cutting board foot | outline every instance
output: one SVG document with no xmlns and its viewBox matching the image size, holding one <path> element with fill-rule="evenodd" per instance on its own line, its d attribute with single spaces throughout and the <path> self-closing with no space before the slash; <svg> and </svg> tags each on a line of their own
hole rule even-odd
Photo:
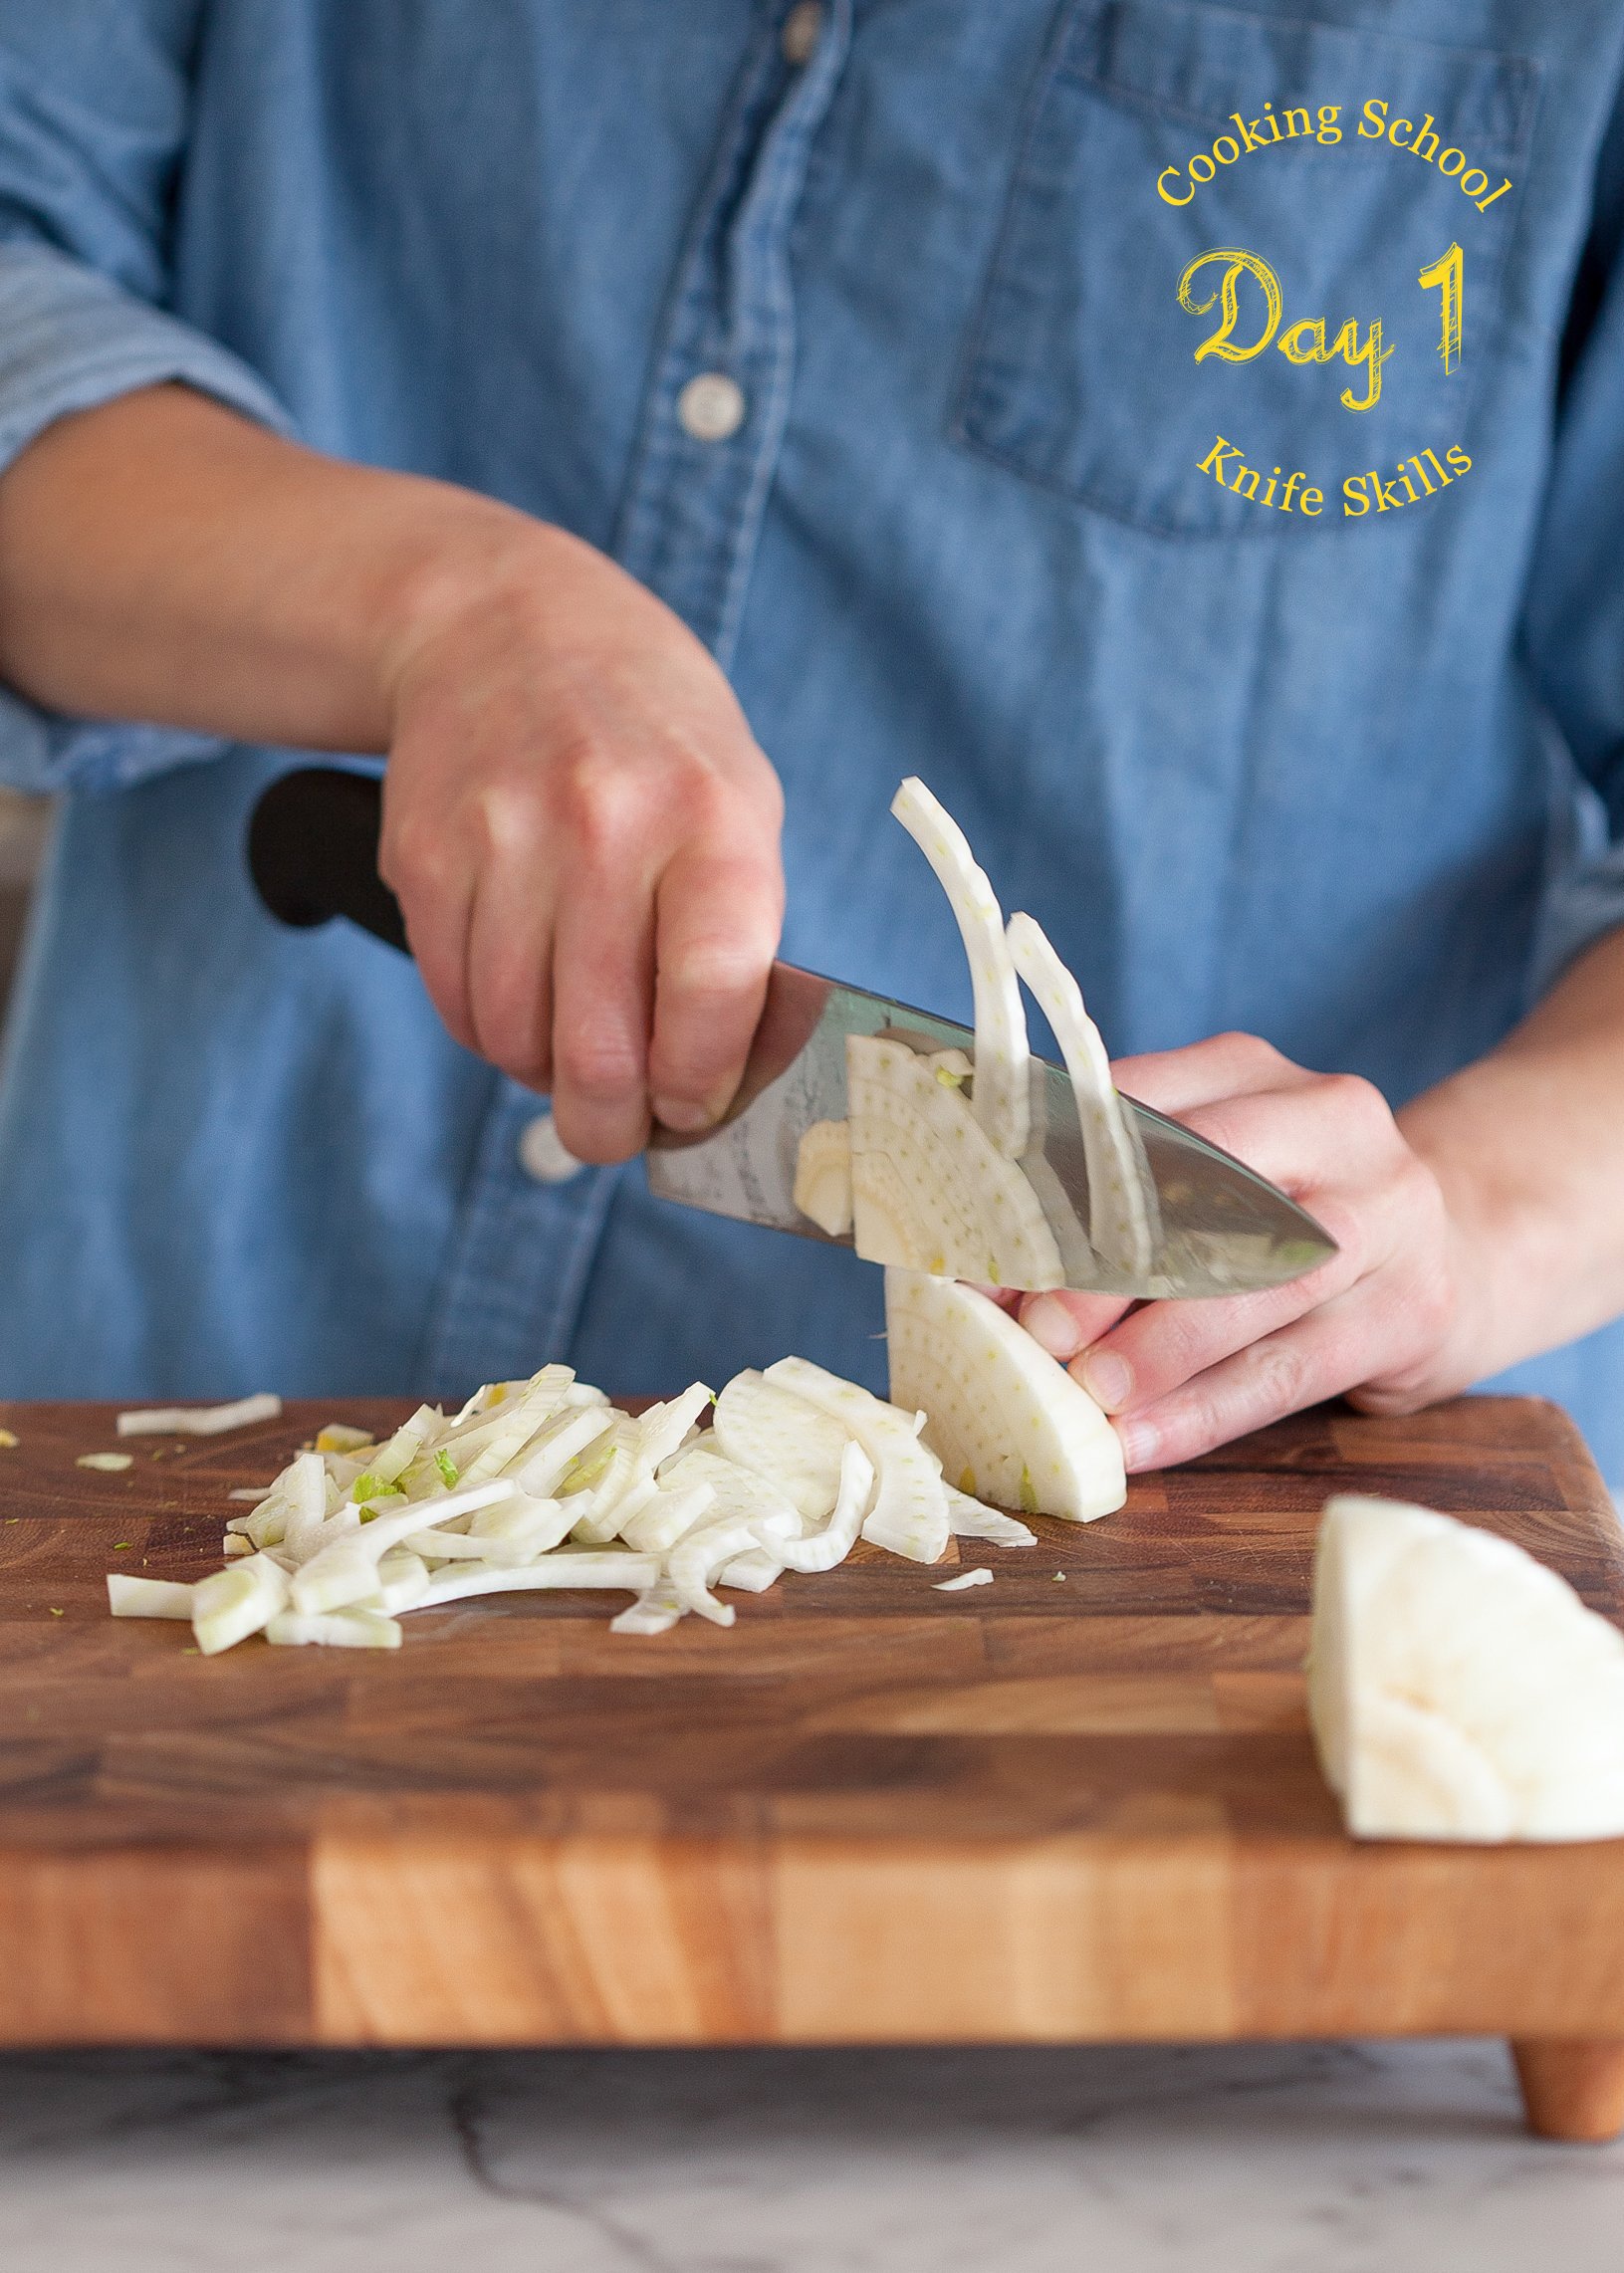
<svg viewBox="0 0 1624 2273">
<path fill-rule="evenodd" d="M 1513 2039 L 1511 2046 L 1529 2130 L 1537 2136 L 1560 2141 L 1598 2143 L 1613 2140 L 1624 2127 L 1624 2039 Z"/>
</svg>

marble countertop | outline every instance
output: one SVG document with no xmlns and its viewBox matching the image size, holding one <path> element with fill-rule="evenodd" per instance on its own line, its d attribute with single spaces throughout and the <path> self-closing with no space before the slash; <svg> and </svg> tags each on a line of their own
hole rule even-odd
<svg viewBox="0 0 1624 2273">
<path fill-rule="evenodd" d="M 1577 2273 L 1610 2273 L 1624 2263 L 1624 2149 L 1552 2148 L 1523 2136 L 1505 2048 L 1491 2043 L 1007 2051 L 338 2055 L 43 2054 L 0 2057 L 0 2264 L 16 2273 L 1518 2273 L 1553 2258 Z"/>
</svg>

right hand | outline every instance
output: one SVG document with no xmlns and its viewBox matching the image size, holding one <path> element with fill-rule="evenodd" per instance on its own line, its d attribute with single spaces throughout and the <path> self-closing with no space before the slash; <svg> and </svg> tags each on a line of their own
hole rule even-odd
<svg viewBox="0 0 1624 2273">
<path fill-rule="evenodd" d="M 734 1094 L 762 1007 L 783 913 L 780 787 L 716 662 L 673 613 L 602 555 L 558 529 L 527 523 L 491 547 L 491 559 L 455 567 L 413 610 L 386 663 L 391 719 L 379 865 L 402 907 L 411 948 L 430 996 L 453 1036 L 526 1086 L 550 1093 L 563 1144 L 583 1161 L 618 1161 L 643 1148 L 652 1117 L 675 1129 L 699 1129 L 719 1119 Z"/>
</svg>

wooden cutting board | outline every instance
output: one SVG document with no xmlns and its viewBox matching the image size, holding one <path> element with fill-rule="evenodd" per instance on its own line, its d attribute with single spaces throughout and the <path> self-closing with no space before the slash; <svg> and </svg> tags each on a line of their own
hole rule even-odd
<svg viewBox="0 0 1624 2273">
<path fill-rule="evenodd" d="M 324 1419 L 387 1429 L 407 1408 L 393 1401 L 334 1401 L 220 1441 L 132 1440 L 128 1472 L 87 1473 L 75 1456 L 118 1447 L 108 1407 L 0 1405 L 19 1443 L 0 1463 L 0 2043 L 665 2044 L 1175 2039 L 1464 2032 L 1518 2038 L 1538 2123 L 1577 2136 L 1623 2117 L 1624 1844 L 1490 1850 L 1349 1842 L 1313 1759 L 1302 1679 L 1314 1517 L 1328 1491 L 1351 1487 L 1425 1501 L 1515 1539 L 1570 1578 L 1590 1605 L 1624 1622 L 1624 1536 L 1576 1431 L 1540 1402 L 1483 1398 L 1397 1422 L 1320 1409 L 1173 1474 L 1136 1480 L 1126 1509 L 1084 1529 L 1044 1521 L 1036 1549 L 962 1548 L 996 1583 L 943 1596 L 928 1571 L 866 1549 L 826 1577 L 788 1577 L 722 1631 L 693 1619 L 660 1639 L 610 1636 L 617 1596 L 512 1596 L 411 1616 L 397 1654 L 244 1647 L 206 1662 L 183 1625 L 110 1620 L 106 1571 L 192 1578 L 216 1566 L 229 1487 L 267 1479 Z"/>
</svg>

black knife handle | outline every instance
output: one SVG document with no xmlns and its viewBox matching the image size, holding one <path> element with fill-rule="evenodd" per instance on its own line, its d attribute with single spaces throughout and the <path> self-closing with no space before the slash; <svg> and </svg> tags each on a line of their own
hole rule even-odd
<svg viewBox="0 0 1624 2273">
<path fill-rule="evenodd" d="M 294 928 L 311 928 L 342 916 L 396 950 L 410 954 L 399 903 L 378 874 L 377 861 L 381 808 L 380 779 L 336 768 L 304 768 L 283 776 L 261 795 L 250 821 L 247 848 L 248 868 L 261 900 L 273 917 Z"/>
</svg>

